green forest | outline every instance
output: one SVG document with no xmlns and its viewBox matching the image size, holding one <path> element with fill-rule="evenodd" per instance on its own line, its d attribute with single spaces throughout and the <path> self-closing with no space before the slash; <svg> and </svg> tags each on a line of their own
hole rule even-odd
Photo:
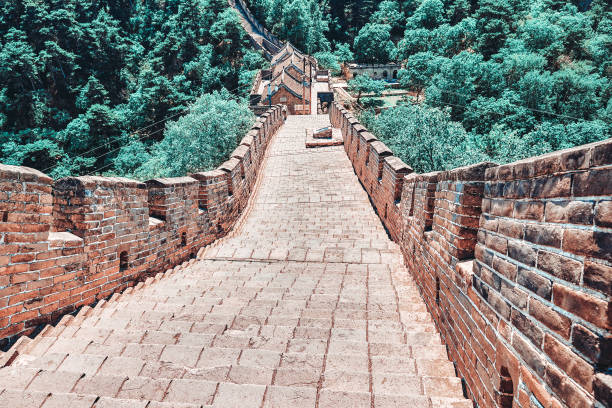
<svg viewBox="0 0 612 408">
<path fill-rule="evenodd" d="M 502 163 L 612 137 L 612 7 L 607 1 L 513 0 L 386 0 L 382 1 L 350 0 L 250 0 L 254 12 L 274 32 L 317 57 L 321 64 L 338 73 L 343 62 L 354 61 L 369 63 L 400 62 L 405 68 L 399 72 L 400 86 L 416 95 L 376 116 L 369 107 L 376 102 L 373 98 L 360 98 L 361 121 L 406 162 L 420 172 L 445 169 L 486 160 Z M 358 98 L 363 94 L 380 94 L 382 84 L 361 77 L 348 84 Z"/>
<path fill-rule="evenodd" d="M 371 108 L 376 100 L 361 95 L 380 94 L 386 84 L 361 78 L 349 83 L 349 89 L 357 91 L 360 116 L 365 125 L 417 171 L 440 170 L 488 159 L 501 163 L 611 137 L 612 107 L 612 9 L 605 0 L 512 0 L 248 0 L 251 10 L 270 31 L 316 57 L 320 64 L 338 74 L 342 64 L 354 61 L 369 63 L 400 62 L 399 85 L 413 95 L 377 115 Z M 141 178 L 182 175 L 189 171 L 211 169 L 224 160 L 255 119 L 248 109 L 247 93 L 257 71 L 268 63 L 251 46 L 236 11 L 224 0 L 81 0 L 5 0 L 0 6 L 0 161 L 4 163 L 34 167 L 56 177 L 97 173 L 109 173 Z"/>
<path fill-rule="evenodd" d="M 261 55 L 252 49 L 235 10 L 230 8 L 226 0 L 169 0 L 163 1 L 87 0 L 4 0 L 0 7 L 0 163 L 37 167 L 54 177 L 106 172 L 143 178 L 182 175 L 189 171 L 210 169 L 223 161 L 254 121 L 245 100 L 255 74 L 266 63 Z"/>
</svg>

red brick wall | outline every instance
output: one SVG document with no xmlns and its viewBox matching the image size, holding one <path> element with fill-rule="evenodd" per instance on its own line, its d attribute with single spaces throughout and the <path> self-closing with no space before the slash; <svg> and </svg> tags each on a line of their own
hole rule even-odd
<svg viewBox="0 0 612 408">
<path fill-rule="evenodd" d="M 199 187 L 197 180 L 190 177 L 181 177 L 166 179 L 156 179 L 147 181 L 149 218 L 149 231 L 148 238 L 144 251 L 141 251 L 142 256 L 146 257 L 147 273 L 153 273 L 170 268 L 194 256 L 198 248 L 212 241 L 208 231 L 207 225 L 200 225 L 198 221 L 199 211 L 199 205 L 198 201 Z"/>
<path fill-rule="evenodd" d="M 70 177 L 55 181 L 39 171 L 23 167 L 0 165 L 0 346 L 8 344 L 17 336 L 30 333 L 41 324 L 53 322 L 61 316 L 131 286 L 146 277 L 174 266 L 196 255 L 199 249 L 225 234 L 234 224 L 247 203 L 269 140 L 286 118 L 285 107 L 275 106 L 260 118 L 229 159 L 216 170 L 185 177 L 150 180 L 144 183 L 124 178 L 106 177 Z"/>
<path fill-rule="evenodd" d="M 485 163 L 444 172 L 415 174 L 375 138 L 362 139 L 356 155 L 351 133 L 358 125 L 342 107 L 333 103 L 330 113 L 332 124 L 342 128 L 347 153 L 385 226 L 401 247 L 409 273 L 413 276 L 448 348 L 449 356 L 455 363 L 458 374 L 464 379 L 468 395 L 481 407 L 610 407 L 610 397 L 612 346 L 610 297 L 612 289 L 612 140 L 601 142 L 501 166 Z M 366 166 L 361 152 L 369 148 L 369 158 Z"/>
<path fill-rule="evenodd" d="M 296 105 L 300 106 L 304 105 L 303 95 L 296 96 L 288 91 L 287 89 L 281 87 L 272 97 L 272 104 L 279 104 L 286 105 L 288 113 L 292 115 L 304 114 L 301 110 L 295 109 Z M 310 114 L 310 89 L 306 89 L 305 100 L 306 105 L 308 105 L 308 110 L 307 114 Z M 266 97 L 264 104 L 269 100 Z M 282 103 L 281 98 L 284 98 Z"/>
</svg>

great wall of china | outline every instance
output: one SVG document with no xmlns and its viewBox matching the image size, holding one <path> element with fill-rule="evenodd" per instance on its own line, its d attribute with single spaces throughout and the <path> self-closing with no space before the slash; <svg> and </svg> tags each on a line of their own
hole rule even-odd
<svg viewBox="0 0 612 408">
<path fill-rule="evenodd" d="M 610 403 L 610 375 L 602 373 L 612 363 L 610 298 L 612 290 L 612 139 L 501 166 L 485 163 L 443 172 L 416 174 L 370 133 L 346 110 L 335 102 L 330 113 L 332 125 L 342 129 L 345 149 L 362 184 L 392 238 L 400 244 L 407 265 L 434 319 L 460 375 L 466 381 L 470 396 L 481 406 L 530 407 L 534 398 L 544 407 L 559 406 L 558 398 L 568 407 L 591 407 L 593 397 L 608 407 Z"/>
<path fill-rule="evenodd" d="M 124 178 L 90 176 L 65 178 L 55 181 L 37 170 L 21 167 L 0 165 L 0 218 L 2 222 L 0 233 L 0 338 L 7 344 L 11 336 L 29 334 L 42 324 L 54 322 L 63 315 L 105 298 L 155 274 L 195 257 L 199 249 L 225 234 L 231 229 L 247 202 L 254 185 L 269 140 L 282 124 L 286 113 L 281 106 L 275 106 L 259 118 L 228 160 L 216 170 L 194 174 L 188 177 L 149 180 L 144 183 Z"/>
<path fill-rule="evenodd" d="M 250 407 L 469 407 L 474 402 L 479 407 L 610 408 L 612 404 L 612 307 L 612 139 L 505 165 L 485 163 L 437 173 L 416 174 L 344 108 L 335 102 L 328 115 L 288 116 L 283 106 L 275 106 L 262 115 L 228 160 L 216 170 L 178 178 L 146 181 L 90 176 L 54 180 L 34 169 L 0 165 L 0 334 L 5 350 L 0 356 L 0 406 L 55 406 L 80 401 L 84 407 Z M 305 131 L 331 124 L 342 131 L 343 147 L 304 148 Z"/>
</svg>

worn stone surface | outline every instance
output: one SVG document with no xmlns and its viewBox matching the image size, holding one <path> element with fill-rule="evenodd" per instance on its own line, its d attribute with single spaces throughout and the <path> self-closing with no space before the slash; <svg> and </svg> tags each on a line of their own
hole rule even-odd
<svg viewBox="0 0 612 408">
<path fill-rule="evenodd" d="M 235 229 L 195 259 L 91 308 L 86 308 L 19 347 L 19 353 L 9 366 L 0 370 L 0 401 L 14 406 L 177 407 L 207 406 L 224 407 L 353 407 L 440 406 L 469 407 L 472 403 L 463 397 L 462 388 L 416 286 L 405 270 L 399 248 L 388 237 L 350 165 L 342 146 L 307 150 L 303 143 L 304 128 L 329 124 L 326 116 L 291 116 L 272 141 L 256 185 L 253 198 Z"/>
</svg>

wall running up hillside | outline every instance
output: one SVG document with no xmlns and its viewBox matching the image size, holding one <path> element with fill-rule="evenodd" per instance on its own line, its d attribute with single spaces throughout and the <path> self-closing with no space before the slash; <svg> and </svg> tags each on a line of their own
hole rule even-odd
<svg viewBox="0 0 612 408">
<path fill-rule="evenodd" d="M 345 149 L 361 182 L 393 239 L 400 244 L 408 268 L 418 285 L 460 376 L 464 379 L 468 395 L 482 407 L 611 407 L 611 376 L 603 373 L 612 366 L 612 309 L 609 304 L 612 293 L 612 139 L 601 142 L 501 166 L 487 162 L 443 172 L 416 174 L 340 105 L 334 102 L 330 114 L 332 124 L 342 129 Z"/>
<path fill-rule="evenodd" d="M 39 171 L 24 167 L 0 165 L 0 346 L 8 344 L 11 336 L 31 333 L 39 325 L 52 322 L 64 314 L 72 312 L 81 306 L 91 304 L 157 273 L 196 256 L 199 249 L 220 237 L 230 230 L 247 204 L 269 141 L 286 118 L 286 108 L 275 105 L 259 118 L 227 161 L 215 170 L 193 174 L 187 177 L 155 179 L 144 182 L 123 178 L 90 176 L 65 178 L 55 181 Z"/>
<path fill-rule="evenodd" d="M 274 35 L 267 30 L 255 17 L 251 12 L 244 0 L 228 0 L 229 4 L 239 12 L 243 20 L 243 26 L 247 32 L 253 46 L 262 51 L 268 60 L 271 60 L 274 55 L 281 51 L 285 44 Z"/>
</svg>

